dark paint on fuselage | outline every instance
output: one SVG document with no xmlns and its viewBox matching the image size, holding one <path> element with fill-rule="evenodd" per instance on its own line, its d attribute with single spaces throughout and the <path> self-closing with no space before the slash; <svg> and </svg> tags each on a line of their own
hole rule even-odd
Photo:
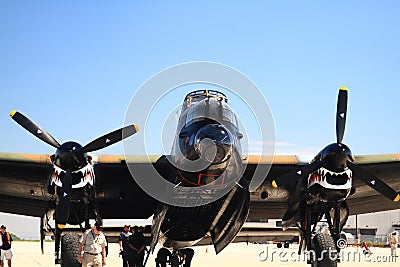
<svg viewBox="0 0 400 267">
<path fill-rule="evenodd" d="M 243 170 L 240 140 L 242 136 L 239 132 L 236 116 L 227 104 L 226 96 L 218 92 L 206 90 L 200 90 L 188 94 L 185 98 L 178 124 L 178 129 L 171 155 L 173 163 L 176 167 L 176 176 L 170 181 L 183 186 L 200 186 L 213 183 L 215 190 L 223 189 L 230 185 L 230 189 L 227 194 L 212 202 L 204 205 L 193 207 L 182 207 L 160 204 L 164 207 L 157 210 L 166 210 L 165 216 L 161 216 L 156 212 L 153 220 L 153 225 L 160 225 L 160 241 L 163 246 L 176 248 L 176 249 L 193 245 L 202 239 L 206 234 L 210 233 L 216 252 L 219 252 L 229 244 L 240 230 L 248 215 L 250 198 L 246 180 L 242 178 Z M 207 148 L 201 141 L 208 138 L 217 148 L 211 156 L 205 155 Z M 187 170 L 185 163 L 190 163 L 197 160 L 201 164 L 206 164 L 205 168 L 193 171 Z"/>
</svg>

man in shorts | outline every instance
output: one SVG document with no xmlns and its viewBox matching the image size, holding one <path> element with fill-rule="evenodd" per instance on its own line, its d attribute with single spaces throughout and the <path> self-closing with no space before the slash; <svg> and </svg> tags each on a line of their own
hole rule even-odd
<svg viewBox="0 0 400 267">
<path fill-rule="evenodd" d="M 12 238 L 9 232 L 6 231 L 6 227 L 5 225 L 1 225 L 0 230 L 1 237 L 0 240 L 1 247 L 0 266 L 3 267 L 4 265 L 4 260 L 7 260 L 8 266 L 11 267 L 12 252 L 11 249 Z"/>
<path fill-rule="evenodd" d="M 81 237 L 78 249 L 78 262 L 82 263 L 82 267 L 101 267 L 107 264 L 105 259 L 106 253 L 105 249 L 106 245 L 106 239 L 102 231 L 102 226 L 100 223 L 96 222 L 93 228 L 89 229 L 83 233 L 82 237 Z"/>
</svg>

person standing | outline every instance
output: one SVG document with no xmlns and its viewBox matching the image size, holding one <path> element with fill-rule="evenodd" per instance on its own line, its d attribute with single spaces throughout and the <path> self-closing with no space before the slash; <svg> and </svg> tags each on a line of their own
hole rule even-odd
<svg viewBox="0 0 400 267">
<path fill-rule="evenodd" d="M 123 263 L 123 267 L 128 267 L 128 262 L 127 255 L 126 255 L 129 237 L 131 236 L 130 227 L 130 225 L 125 225 L 124 228 L 119 237 L 120 254 L 122 257 Z"/>
<path fill-rule="evenodd" d="M 143 233 L 139 233 L 138 228 L 138 226 L 134 226 L 132 229 L 132 234 L 129 238 L 128 243 L 128 248 L 127 252 L 128 258 L 129 267 L 143 267 L 144 258 L 145 242 Z"/>
<path fill-rule="evenodd" d="M 396 235 L 396 232 L 393 232 L 391 236 L 390 243 L 391 251 L 391 255 L 392 257 L 396 257 L 397 256 L 396 254 L 398 239 Z"/>
<path fill-rule="evenodd" d="M 106 251 L 105 249 L 106 245 L 106 239 L 102 231 L 102 225 L 96 222 L 93 228 L 86 230 L 81 237 L 78 249 L 78 262 L 82 263 L 82 267 L 101 267 L 107 264 L 105 259 Z"/>
<path fill-rule="evenodd" d="M 11 248 L 12 238 L 9 232 L 6 231 L 6 227 L 5 225 L 1 225 L 0 229 L 1 235 L 1 239 L 0 266 L 3 267 L 4 265 L 4 260 L 7 260 L 8 266 L 9 267 L 11 267 L 12 253 Z"/>
</svg>

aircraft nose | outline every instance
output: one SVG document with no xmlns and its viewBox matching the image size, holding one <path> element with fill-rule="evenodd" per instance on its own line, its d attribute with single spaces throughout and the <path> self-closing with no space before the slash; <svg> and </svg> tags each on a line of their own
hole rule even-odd
<svg viewBox="0 0 400 267">
<path fill-rule="evenodd" d="M 223 162 L 229 158 L 231 153 L 233 144 L 232 141 L 233 140 L 229 131 L 224 126 L 217 124 L 211 124 L 200 128 L 195 137 L 195 149 L 198 156 L 211 163 L 217 164 Z"/>
<path fill-rule="evenodd" d="M 223 161 L 226 158 L 227 154 L 226 145 L 217 144 L 215 141 L 208 138 L 206 138 L 201 140 L 198 144 L 196 148 L 196 153 L 207 161 L 211 163 L 219 163 Z"/>
<path fill-rule="evenodd" d="M 232 147 L 233 146 L 232 139 L 230 132 L 222 125 L 213 124 L 202 127 L 197 133 L 195 137 L 195 149 L 198 156 L 211 163 L 215 164 L 223 162 L 229 158 L 231 153 Z"/>
</svg>

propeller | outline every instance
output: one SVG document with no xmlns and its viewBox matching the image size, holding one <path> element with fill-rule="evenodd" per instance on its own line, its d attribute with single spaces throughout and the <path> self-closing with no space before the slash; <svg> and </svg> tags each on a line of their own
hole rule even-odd
<svg viewBox="0 0 400 267">
<path fill-rule="evenodd" d="M 272 181 L 272 186 L 276 188 L 282 186 L 290 186 L 294 185 L 325 165 L 325 163 L 321 156 L 311 163 L 301 166 L 294 170 Z M 341 144 L 344 135 L 346 119 L 347 111 L 347 103 L 348 97 L 347 88 L 343 85 L 339 90 L 337 103 L 336 120 L 336 134 L 337 144 Z"/>
<path fill-rule="evenodd" d="M 281 176 L 277 179 L 272 181 L 272 186 L 276 188 L 283 186 L 293 185 L 294 184 L 302 180 L 310 174 L 321 168 L 324 164 L 325 163 L 319 160 L 313 162 L 309 164 L 298 166 L 296 169 Z"/>
<path fill-rule="evenodd" d="M 71 201 L 72 183 L 72 172 L 77 170 L 87 164 L 87 160 L 84 153 L 96 151 L 116 143 L 136 133 L 139 129 L 137 125 L 129 125 L 104 135 L 90 142 L 83 147 L 77 143 L 73 142 L 67 142 L 61 145 L 45 130 L 18 111 L 15 110 L 10 113 L 10 117 L 22 127 L 41 140 L 57 149 L 56 154 L 52 158 L 53 162 L 66 172 L 62 180 L 62 186 L 61 191 L 59 194 L 60 200 L 56 208 L 56 224 L 59 229 L 63 229 L 68 221 Z"/>
<path fill-rule="evenodd" d="M 80 152 L 84 153 L 96 151 L 111 145 L 120 141 L 134 134 L 138 131 L 138 126 L 136 125 L 130 125 L 114 131 L 110 133 L 104 135 L 94 140 L 82 147 Z"/>
<path fill-rule="evenodd" d="M 96 151 L 116 143 L 136 133 L 139 129 L 137 125 L 133 124 L 114 131 L 110 133 L 104 135 L 92 141 L 83 147 L 77 150 L 75 153 L 79 152 L 83 154 L 84 153 Z M 58 149 L 62 146 L 46 131 L 38 125 L 21 113 L 15 110 L 10 113 L 10 117 L 21 126 L 38 138 L 48 144 Z"/>
<path fill-rule="evenodd" d="M 348 163 L 348 167 L 352 170 L 354 178 L 355 177 L 356 177 L 371 187 L 384 196 L 397 203 L 400 199 L 400 194 L 393 189 L 377 177 L 367 171 L 361 167 L 353 163 L 349 162 Z"/>
<path fill-rule="evenodd" d="M 349 148 L 346 145 L 342 144 L 345 128 L 347 113 L 348 92 L 346 86 L 341 86 L 338 95 L 336 118 L 336 143 L 328 145 L 320 152 L 310 164 L 300 166 L 296 169 L 272 181 L 272 187 L 289 186 L 293 186 L 307 177 L 322 167 L 324 167 L 336 171 L 340 170 L 343 171 L 348 167 L 352 170 L 353 176 L 359 179 L 386 197 L 396 202 L 400 200 L 400 194 L 393 189 L 381 180 L 361 167 L 353 163 L 354 159 Z"/>
<path fill-rule="evenodd" d="M 21 126 L 38 138 L 48 144 L 56 148 L 60 148 L 60 145 L 50 134 L 35 123 L 22 114 L 15 110 L 14 110 L 10 112 L 10 117 L 15 121 Z"/>
<path fill-rule="evenodd" d="M 71 171 L 67 170 L 64 176 L 60 195 L 60 199 L 58 204 L 56 208 L 55 219 L 57 225 L 60 229 L 64 228 L 68 220 L 70 209 L 71 198 L 72 184 L 72 178 Z"/>
<path fill-rule="evenodd" d="M 342 140 L 344 135 L 346 120 L 347 108 L 348 92 L 346 87 L 342 86 L 339 91 L 338 98 L 337 106 L 336 121 L 336 135 L 337 143 L 342 143 Z"/>
</svg>

